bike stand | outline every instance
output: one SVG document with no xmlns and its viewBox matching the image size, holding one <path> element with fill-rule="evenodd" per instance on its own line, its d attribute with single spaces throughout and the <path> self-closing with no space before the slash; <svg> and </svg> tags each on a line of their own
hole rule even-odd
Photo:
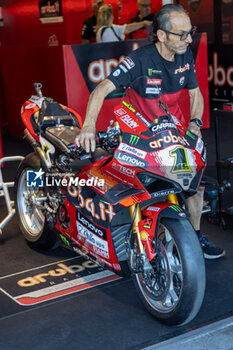
<svg viewBox="0 0 233 350">
<path fill-rule="evenodd" d="M 24 159 L 24 157 L 22 156 L 11 156 L 9 157 L 4 157 L 0 159 L 0 197 L 4 196 L 6 205 L 7 206 L 8 214 L 0 223 L 0 235 L 2 234 L 2 230 L 9 221 L 11 220 L 15 213 L 14 205 L 14 201 L 10 199 L 10 196 L 8 188 L 14 186 L 14 181 L 10 182 L 5 182 L 3 181 L 2 168 L 2 164 L 5 163 L 12 161 L 20 161 Z"/>
<path fill-rule="evenodd" d="M 221 186 L 219 185 L 218 181 L 214 178 L 207 176 L 203 176 L 203 178 L 201 184 L 205 187 L 205 191 L 206 201 L 204 201 L 203 210 L 202 209 L 202 214 L 207 213 L 207 219 L 209 223 L 213 224 L 217 224 L 224 229 L 226 229 L 227 228 L 225 220 L 219 208 L 220 206 L 220 196 L 227 190 L 232 186 L 229 182 L 223 182 Z"/>
<path fill-rule="evenodd" d="M 231 184 L 228 179 L 233 170 L 233 166 L 232 147 L 226 147 L 226 142 L 224 145 L 225 136 L 225 132 L 226 128 L 231 128 L 232 122 L 233 112 L 221 109 L 214 109 L 213 113 L 215 125 L 215 131 L 216 153 L 216 160 L 217 176 L 218 182 L 220 187 L 226 189 L 230 189 Z M 219 196 L 218 205 L 219 209 L 218 211 L 220 219 L 224 222 L 226 228 L 226 221 L 228 222 L 228 226 L 232 226 L 233 206 L 223 207 L 223 191 L 219 191 Z M 227 179 L 223 182 L 223 170 L 227 175 Z"/>
</svg>

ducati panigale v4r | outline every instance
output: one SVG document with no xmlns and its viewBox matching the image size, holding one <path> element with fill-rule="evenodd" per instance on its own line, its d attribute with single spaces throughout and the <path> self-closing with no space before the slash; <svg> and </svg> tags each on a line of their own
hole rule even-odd
<svg viewBox="0 0 233 350">
<path fill-rule="evenodd" d="M 111 124 L 106 131 L 98 132 L 96 138 L 96 151 L 89 155 L 76 146 L 75 139 L 81 127 L 81 118 L 75 111 L 48 98 L 42 96 L 40 84 L 35 84 L 37 94 L 23 104 L 21 112 L 22 119 L 26 127 L 25 136 L 35 151 L 24 158 L 17 171 L 15 183 L 15 205 L 21 231 L 28 243 L 35 248 L 43 249 L 56 247 L 61 240 L 78 253 L 123 277 L 132 277 L 138 294 L 147 310 L 161 322 L 173 325 L 184 324 L 192 320 L 197 314 L 201 306 L 205 291 L 205 266 L 202 250 L 196 234 L 188 219 L 189 215 L 185 202 L 185 194 L 191 192 L 195 193 L 200 183 L 206 163 L 206 150 L 202 139 L 186 130 L 176 118 L 170 114 L 162 97 L 157 99 L 156 103 L 160 112 L 155 111 L 153 120 L 150 124 L 146 117 L 146 107 L 141 111 L 136 110 L 130 93 L 133 89 L 128 88 L 129 94 L 121 104 L 115 107 L 114 111 L 116 122 Z M 150 112 L 153 113 L 153 108 L 149 106 Z M 43 182 L 37 182 L 43 178 Z"/>
</svg>

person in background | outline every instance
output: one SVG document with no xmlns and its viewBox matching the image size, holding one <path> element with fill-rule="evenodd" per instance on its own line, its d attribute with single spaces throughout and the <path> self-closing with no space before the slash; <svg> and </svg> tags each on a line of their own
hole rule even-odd
<svg viewBox="0 0 233 350">
<path fill-rule="evenodd" d="M 179 0 L 179 4 L 183 6 L 189 13 L 190 18 L 193 22 L 197 24 L 199 33 L 203 33 L 205 32 L 207 33 L 207 37 L 208 43 L 213 43 L 214 41 L 214 17 L 213 4 L 213 0 Z"/>
<path fill-rule="evenodd" d="M 196 31 L 196 27 L 192 27 L 188 14 L 181 5 L 170 4 L 162 6 L 154 18 L 153 26 L 154 42 L 131 52 L 93 91 L 90 96 L 87 107 L 85 120 L 82 128 L 76 139 L 77 145 L 85 149 L 87 153 L 94 152 L 96 144 L 95 137 L 96 131 L 95 126 L 98 115 L 106 96 L 118 87 L 128 87 L 134 81 L 141 76 L 145 76 L 150 75 L 149 83 L 147 79 L 137 92 L 137 97 L 142 104 L 146 94 L 146 99 L 151 99 L 151 104 L 158 95 L 154 90 L 151 97 L 148 87 L 151 81 L 155 80 L 159 82 L 170 111 L 176 118 L 182 122 L 184 118 L 178 103 L 180 93 L 185 88 L 189 91 L 191 117 L 187 129 L 192 133 L 201 137 L 202 116 L 204 108 L 204 103 L 197 79 L 195 69 L 195 64 L 192 52 L 189 46 L 192 42 L 192 37 Z M 203 204 L 203 188 L 199 188 L 196 194 L 189 197 L 186 201 L 190 215 L 190 221 L 194 228 L 198 237 L 203 250 L 204 257 L 207 259 L 218 259 L 226 254 L 225 250 L 217 247 L 208 240 L 206 236 L 201 233 L 200 226 Z"/>
<path fill-rule="evenodd" d="M 201 0 L 187 0 L 188 5 L 193 12 L 196 12 L 200 6 L 201 2 Z"/>
<path fill-rule="evenodd" d="M 150 0 L 139 0 L 137 1 L 138 11 L 136 17 L 132 18 L 130 22 L 131 23 L 139 23 L 145 20 L 153 21 L 154 16 L 155 15 L 151 13 L 151 4 Z M 130 39 L 143 38 L 147 38 L 152 30 L 152 26 L 146 30 L 145 29 L 137 31 L 138 32 L 132 33 L 129 36 Z"/>
<path fill-rule="evenodd" d="M 121 25 L 117 25 L 113 24 L 114 19 L 112 5 L 102 5 L 99 9 L 97 16 L 96 37 L 96 42 L 111 42 L 123 40 L 125 39 L 125 34 L 128 34 L 142 28 L 147 28 L 152 25 L 152 21 L 143 21 L 136 23 L 127 24 Z"/>
<path fill-rule="evenodd" d="M 82 43 L 85 44 L 96 41 L 96 27 L 98 8 L 99 10 L 100 6 L 104 5 L 104 1 L 100 0 L 95 0 L 92 5 L 93 9 L 93 15 L 86 20 L 83 24 L 82 29 Z"/>
</svg>

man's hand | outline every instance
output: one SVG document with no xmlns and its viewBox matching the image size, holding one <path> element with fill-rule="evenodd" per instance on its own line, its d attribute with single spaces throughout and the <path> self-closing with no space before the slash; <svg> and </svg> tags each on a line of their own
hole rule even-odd
<svg viewBox="0 0 233 350">
<path fill-rule="evenodd" d="M 96 136 L 96 130 L 95 126 L 98 115 L 103 103 L 105 97 L 115 89 L 115 85 L 107 78 L 97 85 L 97 86 L 92 92 L 89 98 L 84 125 L 80 132 L 76 138 L 77 146 L 82 147 L 87 153 L 95 151 L 96 145 L 95 134 Z"/>
<path fill-rule="evenodd" d="M 143 23 L 144 23 L 144 27 L 148 29 L 148 27 L 151 27 L 153 22 L 148 20 L 144 20 Z"/>
<path fill-rule="evenodd" d="M 96 147 L 96 142 L 95 138 L 96 132 L 95 126 L 89 125 L 87 125 L 82 128 L 80 132 L 76 138 L 76 142 L 78 147 L 80 147 L 81 146 L 87 153 L 94 152 Z"/>
<path fill-rule="evenodd" d="M 187 129 L 194 134 L 200 137 L 202 137 L 201 131 L 199 127 L 193 122 L 190 122 Z"/>
</svg>

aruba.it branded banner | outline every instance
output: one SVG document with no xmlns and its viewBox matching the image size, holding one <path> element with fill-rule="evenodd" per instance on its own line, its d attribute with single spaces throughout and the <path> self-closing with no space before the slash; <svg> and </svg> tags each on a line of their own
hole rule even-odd
<svg viewBox="0 0 233 350">
<path fill-rule="evenodd" d="M 62 7 L 62 5 L 61 0 L 40 0 L 39 3 L 39 7 L 40 19 L 41 23 L 45 24 L 50 23 L 58 23 L 63 22 Z"/>
<path fill-rule="evenodd" d="M 133 50 L 150 43 L 147 39 L 139 39 L 137 40 L 128 40 L 117 42 L 100 43 L 80 45 L 63 46 L 64 66 L 65 72 L 67 99 L 67 104 L 78 112 L 84 120 L 89 96 L 96 86 L 110 74 L 113 68 L 117 66 L 123 58 L 129 54 Z M 209 107 L 208 84 L 207 40 L 205 34 L 200 35 L 196 35 L 192 45 L 192 49 L 195 57 L 197 75 L 199 83 L 205 102 L 205 109 L 203 119 L 204 127 L 209 127 Z M 114 107 L 122 101 L 122 90 L 116 90 L 106 99 L 100 112 L 97 124 L 97 129 L 104 129 L 109 125 L 109 121 L 114 119 L 113 111 Z M 180 104 L 181 108 L 187 122 L 190 118 L 190 108 L 188 92 L 185 90 L 181 93 Z"/>
<path fill-rule="evenodd" d="M 208 51 L 209 55 L 209 72 L 208 77 L 209 81 L 210 95 L 211 100 L 216 101 L 222 102 L 222 103 L 226 100 L 233 100 L 233 66 L 232 57 L 233 45 L 222 45 L 220 49 L 216 49 L 213 45 L 209 45 Z"/>
</svg>

